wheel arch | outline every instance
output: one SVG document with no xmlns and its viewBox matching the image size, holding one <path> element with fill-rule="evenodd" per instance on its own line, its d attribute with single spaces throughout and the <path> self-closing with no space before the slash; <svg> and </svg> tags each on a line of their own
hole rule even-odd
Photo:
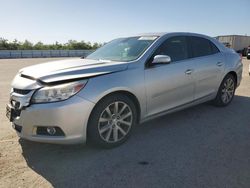
<svg viewBox="0 0 250 188">
<path fill-rule="evenodd" d="M 107 93 L 99 99 L 96 103 L 94 107 L 91 111 L 90 115 L 90 117 L 93 111 L 94 111 L 96 106 L 103 100 L 107 97 L 118 94 L 124 95 L 130 98 L 133 102 L 135 104 L 137 116 L 136 123 L 139 123 L 140 122 L 141 114 L 141 107 L 140 103 L 138 99 L 132 92 L 125 90 L 115 90 L 117 91 L 113 91 L 109 93 Z"/>
<path fill-rule="evenodd" d="M 235 71 L 231 71 L 227 73 L 224 77 L 224 78 L 228 75 L 230 74 L 234 76 L 236 83 L 237 85 L 238 81 L 238 77 L 236 72 Z"/>
</svg>

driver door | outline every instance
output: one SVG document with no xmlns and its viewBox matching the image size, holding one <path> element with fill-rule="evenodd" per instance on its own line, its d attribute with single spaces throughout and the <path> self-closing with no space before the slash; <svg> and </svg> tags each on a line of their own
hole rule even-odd
<svg viewBox="0 0 250 188">
<path fill-rule="evenodd" d="M 170 64 L 151 64 L 153 63 L 148 61 L 149 65 L 145 70 L 145 82 L 147 101 L 147 115 L 151 115 L 159 113 L 188 103 L 194 100 L 194 88 L 195 84 L 193 76 L 194 68 L 194 64 L 191 59 L 189 59 L 187 40 L 185 36 L 176 36 L 167 39 L 155 52 L 150 60 L 151 62 L 155 55 L 166 55 L 170 56 L 171 60 Z"/>
</svg>

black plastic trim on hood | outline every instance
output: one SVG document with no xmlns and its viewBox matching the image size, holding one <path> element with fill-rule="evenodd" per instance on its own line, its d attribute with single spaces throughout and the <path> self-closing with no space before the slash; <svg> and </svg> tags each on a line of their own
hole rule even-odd
<svg viewBox="0 0 250 188">
<path fill-rule="evenodd" d="M 31 76 L 29 76 L 24 74 L 20 74 L 20 78 L 21 77 L 35 81 L 39 83 L 39 84 L 43 84 L 43 82 L 42 81 Z"/>
<path fill-rule="evenodd" d="M 44 86 L 51 86 L 67 83 L 81 80 L 86 79 L 88 79 L 101 76 L 110 74 L 125 71 L 123 70 L 119 70 L 121 71 L 117 71 L 105 73 L 91 76 L 80 77 L 71 79 L 62 80 L 51 82 L 45 82 L 39 79 L 37 79 L 33 77 L 27 75 L 21 74 L 21 77 L 37 81 L 38 82 Z"/>
<path fill-rule="evenodd" d="M 20 74 L 21 77 L 26 78 L 32 80 L 37 80 L 37 79 L 31 76 L 26 75 L 22 74 Z"/>
</svg>

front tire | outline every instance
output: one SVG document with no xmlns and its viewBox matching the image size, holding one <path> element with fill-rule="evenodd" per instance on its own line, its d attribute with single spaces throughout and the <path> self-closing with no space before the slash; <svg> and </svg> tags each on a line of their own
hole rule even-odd
<svg viewBox="0 0 250 188">
<path fill-rule="evenodd" d="M 235 92 L 236 86 L 236 81 L 235 77 L 231 74 L 228 74 L 223 80 L 220 86 L 216 97 L 214 101 L 214 104 L 221 107 L 226 106 L 232 102 Z"/>
<path fill-rule="evenodd" d="M 99 102 L 98 102 L 96 106 L 91 113 L 90 118 L 88 123 L 87 134 L 87 139 L 92 143 L 97 146 L 105 148 L 110 148 L 115 147 L 120 145 L 126 141 L 130 135 L 133 128 L 136 122 L 137 115 L 136 112 L 136 108 L 133 102 L 130 98 L 125 95 L 119 94 L 113 94 L 115 95 L 110 95 L 104 98 Z"/>
</svg>

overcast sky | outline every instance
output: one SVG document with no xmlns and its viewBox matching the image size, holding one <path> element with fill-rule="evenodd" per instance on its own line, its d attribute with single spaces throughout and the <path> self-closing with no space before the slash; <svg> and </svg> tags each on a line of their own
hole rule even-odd
<svg viewBox="0 0 250 188">
<path fill-rule="evenodd" d="M 93 42 L 105 42 L 117 37 L 140 33 L 151 32 L 185 31 L 201 33 L 213 36 L 231 34 L 250 35 L 249 15 L 250 0 L 150 0 L 69 0 L 0 0 L 0 36 L 9 40 L 17 39 L 22 41 L 27 39 L 33 42 L 41 41 L 45 43 L 53 43 L 57 41 L 64 43 L 71 39 L 88 41 Z"/>
</svg>

